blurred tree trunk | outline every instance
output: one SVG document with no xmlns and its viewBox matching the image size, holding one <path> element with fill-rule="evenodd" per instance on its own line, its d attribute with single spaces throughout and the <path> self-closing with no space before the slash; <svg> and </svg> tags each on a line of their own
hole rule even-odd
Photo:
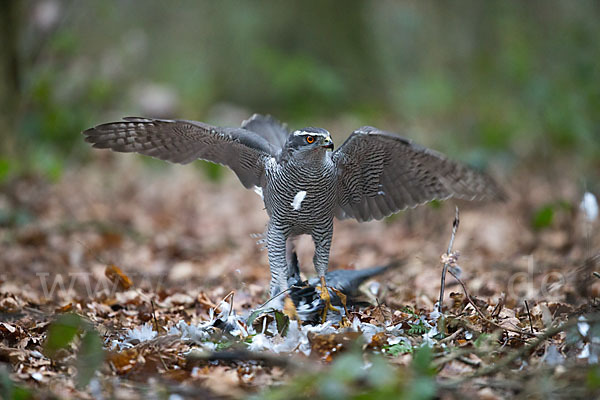
<svg viewBox="0 0 600 400">
<path fill-rule="evenodd" d="M 19 7 L 21 2 L 18 0 L 0 0 L 0 112 L 0 153 L 9 156 L 13 155 L 15 150 L 15 130 L 16 118 L 20 97 L 19 59 L 18 54 Z"/>
</svg>

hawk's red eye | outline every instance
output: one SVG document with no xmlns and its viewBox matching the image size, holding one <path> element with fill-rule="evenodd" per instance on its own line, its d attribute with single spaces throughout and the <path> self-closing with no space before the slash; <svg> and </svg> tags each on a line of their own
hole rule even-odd
<svg viewBox="0 0 600 400">
<path fill-rule="evenodd" d="M 306 141 L 307 143 L 312 144 L 315 140 L 316 139 L 312 136 L 307 136 Z"/>
</svg>

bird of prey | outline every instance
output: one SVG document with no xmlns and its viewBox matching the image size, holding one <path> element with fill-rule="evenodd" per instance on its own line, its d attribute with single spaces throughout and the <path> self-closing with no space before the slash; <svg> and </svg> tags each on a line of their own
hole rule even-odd
<svg viewBox="0 0 600 400">
<path fill-rule="evenodd" d="M 467 167 L 449 160 L 441 154 L 416 144 L 395 134 L 367 126 L 355 130 L 336 151 L 329 132 L 325 129 L 310 127 L 292 131 L 271 117 L 255 114 L 238 128 L 212 126 L 203 122 L 132 117 L 125 118 L 121 121 L 102 124 L 84 131 L 85 140 L 97 148 L 108 148 L 120 152 L 135 152 L 172 162 L 184 164 L 200 159 L 224 165 L 232 169 L 245 187 L 256 190 L 263 198 L 266 210 L 270 218 L 265 237 L 271 274 L 270 291 L 272 297 L 288 288 L 288 278 L 293 274 L 286 258 L 287 240 L 302 234 L 310 234 L 315 244 L 314 265 L 321 282 L 321 295 L 327 305 L 322 318 L 331 307 L 325 279 L 328 266 L 334 218 L 353 218 L 359 221 L 378 220 L 396 212 L 434 200 L 454 197 L 472 200 L 502 197 L 502 192 L 490 177 Z"/>
</svg>

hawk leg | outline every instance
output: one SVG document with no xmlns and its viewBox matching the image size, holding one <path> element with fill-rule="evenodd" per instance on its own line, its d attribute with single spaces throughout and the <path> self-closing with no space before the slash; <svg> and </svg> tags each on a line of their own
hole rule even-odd
<svg viewBox="0 0 600 400">
<path fill-rule="evenodd" d="M 269 262 L 271 275 L 270 288 L 270 294 L 272 298 L 284 291 L 288 289 L 287 275 L 288 275 L 288 266 L 286 260 L 286 236 L 282 230 L 269 226 L 267 233 L 267 245 Z M 275 302 L 277 308 L 283 308 L 283 296 Z"/>
<path fill-rule="evenodd" d="M 326 285 L 325 276 L 329 262 L 329 255 L 333 231 L 333 222 L 332 220 L 327 229 L 322 232 L 313 232 L 312 236 L 315 244 L 314 265 L 321 282 L 321 291 L 320 296 L 324 303 L 324 307 L 322 317 L 322 324 L 326 321 L 328 311 L 334 311 L 339 313 L 342 312 L 331 305 L 331 298 Z"/>
</svg>

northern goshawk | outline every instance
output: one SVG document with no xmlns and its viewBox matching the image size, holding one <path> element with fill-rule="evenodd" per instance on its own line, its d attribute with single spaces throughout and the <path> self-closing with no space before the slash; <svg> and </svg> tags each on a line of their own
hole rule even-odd
<svg viewBox="0 0 600 400">
<path fill-rule="evenodd" d="M 131 117 L 119 122 L 105 123 L 84 131 L 85 139 L 97 148 L 108 148 L 121 152 L 135 152 L 172 162 L 184 164 L 201 159 L 224 165 L 232 169 L 246 188 L 254 188 L 262 196 L 270 220 L 267 227 L 266 240 L 271 275 L 270 292 L 272 297 L 288 288 L 288 277 L 295 273 L 286 261 L 286 243 L 290 238 L 303 234 L 311 235 L 315 245 L 314 264 L 322 285 L 321 294 L 329 306 L 329 297 L 324 278 L 328 265 L 334 218 L 354 218 L 359 221 L 378 220 L 409 207 L 414 207 L 432 200 L 456 197 L 470 200 L 500 197 L 501 191 L 491 178 L 465 166 L 451 161 L 442 155 L 396 135 L 367 126 L 356 129 L 336 152 L 329 132 L 320 128 L 306 128 L 289 132 L 286 126 L 267 116 L 255 114 L 238 128 L 219 127 L 196 121 L 156 119 Z"/>
</svg>

